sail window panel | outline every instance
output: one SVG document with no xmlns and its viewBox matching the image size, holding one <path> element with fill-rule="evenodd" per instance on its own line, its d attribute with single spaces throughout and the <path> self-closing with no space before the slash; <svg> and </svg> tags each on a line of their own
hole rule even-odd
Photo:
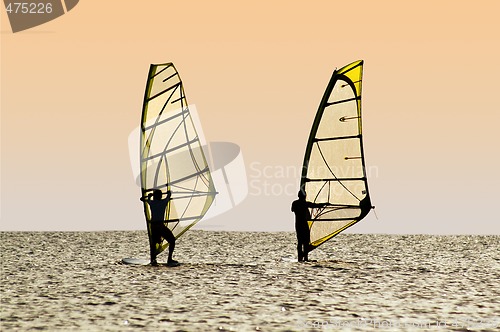
<svg viewBox="0 0 500 332">
<path fill-rule="evenodd" d="M 199 144 L 193 144 L 191 150 L 191 154 L 192 162 L 196 169 L 197 169 L 199 173 L 205 169 L 207 170 L 200 174 L 201 179 L 202 183 L 198 185 L 203 185 L 205 186 L 205 191 L 208 189 L 206 189 L 209 185 L 210 179 L 208 172 L 209 173 L 208 169 L 206 169 L 207 165 L 203 150 Z"/>
<path fill-rule="evenodd" d="M 320 223 L 322 219 L 337 219 L 341 220 L 348 219 L 354 219 L 360 216 L 361 212 L 361 208 L 325 208 L 317 218 L 317 219 Z"/>
<path fill-rule="evenodd" d="M 165 153 L 169 150 L 175 150 L 175 148 L 184 143 L 182 137 L 177 133 L 180 123 L 179 118 L 177 121 L 173 121 L 168 123 L 164 123 L 161 127 L 157 127 L 145 132 L 145 136 L 149 149 L 145 157 L 150 158 L 156 158 L 160 155 Z"/>
<path fill-rule="evenodd" d="M 155 123 L 161 123 L 178 114 L 182 112 L 183 110 L 182 104 L 185 104 L 185 98 L 182 99 L 183 103 L 179 102 L 179 99 L 181 96 L 181 90 L 182 89 L 178 88 L 174 91 L 170 91 L 160 95 L 148 101 L 147 103 L 145 127 L 149 127 Z M 171 102 L 178 99 L 178 101 L 174 103 Z"/>
<path fill-rule="evenodd" d="M 205 216 L 206 213 L 208 212 L 211 205 L 214 201 L 214 193 L 213 195 L 214 189 L 210 187 L 209 186 L 210 194 L 206 196 L 204 202 L 200 215 Z"/>
<path fill-rule="evenodd" d="M 359 205 L 359 201 L 366 197 L 366 182 L 363 180 L 357 180 L 353 181 L 344 181 L 331 183 L 330 194 L 333 199 L 334 204 L 344 205 Z"/>
<path fill-rule="evenodd" d="M 171 200 L 171 205 L 176 208 L 175 209 L 175 217 L 171 213 L 170 218 L 171 219 L 181 219 L 184 217 L 192 217 L 194 214 L 185 213 L 189 208 L 193 202 L 193 200 L 188 197 L 182 194 L 181 198 L 176 198 L 176 196 L 172 196 L 175 198 Z"/>
<path fill-rule="evenodd" d="M 149 160 L 146 165 L 146 169 L 143 169 L 143 179 L 148 187 L 152 189 L 161 187 L 165 186 L 168 181 L 167 174 L 166 169 L 167 171 L 166 165 L 164 159 L 158 158 L 160 159 Z"/>
<path fill-rule="evenodd" d="M 185 122 L 183 125 L 182 131 L 184 132 L 185 138 L 187 141 L 191 141 L 198 138 L 193 122 L 190 115 L 185 118 Z"/>
<path fill-rule="evenodd" d="M 344 103 L 334 104 L 325 108 L 315 137 L 319 139 L 324 139 L 348 136 L 354 136 L 359 134 L 358 125 L 358 118 L 357 103 L 355 99 Z"/>
<path fill-rule="evenodd" d="M 211 196 L 213 193 L 213 187 L 211 187 L 211 182 L 212 180 L 210 172 L 208 168 L 204 165 L 198 165 L 200 166 L 200 170 L 198 176 L 199 181 L 197 181 L 196 185 L 193 189 L 195 195 L 199 194 L 206 195 L 210 194 Z M 206 167 L 202 170 L 201 167 Z M 206 196 L 205 199 L 207 198 Z"/>
<path fill-rule="evenodd" d="M 323 221 L 313 222 L 310 231 L 311 239 L 311 243 L 315 244 L 314 243 L 333 233 L 335 233 L 339 230 L 351 223 L 353 221 L 348 220 L 344 221 Z"/>
<path fill-rule="evenodd" d="M 180 220 L 185 219 L 186 219 L 186 221 L 192 222 L 193 218 L 195 218 L 199 216 L 203 208 L 205 201 L 206 197 L 192 197 L 191 199 L 187 198 L 178 201 L 185 201 L 186 206 L 182 207 L 184 208 L 182 209 L 177 210 L 183 213 L 179 215 Z"/>
<path fill-rule="evenodd" d="M 308 201 L 312 201 L 318 203 L 324 203 L 329 202 L 328 198 L 329 196 L 329 192 L 328 183 L 317 181 L 319 182 L 307 182 L 305 185 L 305 189 Z"/>
<path fill-rule="evenodd" d="M 169 175 L 169 182 L 177 182 L 185 178 L 194 177 L 199 171 L 198 166 L 194 164 L 192 159 L 191 152 L 193 149 L 188 145 L 187 145 L 172 152 L 168 154 L 167 159 L 168 170 L 166 170 Z"/>
<path fill-rule="evenodd" d="M 165 220 L 173 220 L 178 219 L 179 216 L 178 213 L 179 210 L 177 202 L 175 200 L 171 200 L 168 206 L 167 211 L 167 215 Z M 171 224 L 168 226 L 175 226 L 175 224 Z"/>
<path fill-rule="evenodd" d="M 317 142 L 313 145 L 307 170 L 307 179 L 313 179 L 349 178 L 360 178 L 364 176 L 363 166 L 362 166 L 360 141 L 357 137 L 352 139 L 347 139 L 331 141 L 325 141 Z"/>
<path fill-rule="evenodd" d="M 180 223 L 176 227 L 181 229 L 190 226 L 192 223 L 201 218 L 200 216 L 204 214 L 208 196 L 193 194 L 190 188 L 195 188 L 200 182 L 199 178 L 195 177 L 173 185 L 171 187 L 173 194 L 173 198 L 170 206 L 174 208 L 175 212 L 170 214 L 169 219 L 180 219 Z M 207 190 L 205 186 L 205 191 Z"/>
<path fill-rule="evenodd" d="M 348 100 L 354 99 L 356 98 L 356 94 L 346 80 L 338 79 L 335 83 L 333 88 L 330 94 L 328 99 L 327 104 L 330 104 L 335 103 L 333 104 L 342 103 Z"/>
<path fill-rule="evenodd" d="M 211 187 L 210 180 L 211 180 L 209 172 L 207 168 L 191 176 L 183 178 L 179 181 L 172 183 L 170 183 L 170 187 L 175 196 L 176 199 L 182 199 L 186 198 L 189 199 L 201 197 L 204 201 L 208 197 L 213 194 L 213 188 Z"/>
<path fill-rule="evenodd" d="M 318 203 L 324 203 L 329 202 L 335 205 L 359 205 L 359 201 L 366 196 L 366 185 L 364 180 L 351 180 L 347 181 L 331 181 L 327 182 L 319 181 L 306 182 L 305 188 L 308 200 Z"/>
<path fill-rule="evenodd" d="M 178 144 L 179 145 L 168 144 L 164 147 L 162 144 L 158 144 L 158 141 L 153 140 L 144 147 L 142 151 L 142 161 L 145 162 L 154 161 L 158 163 L 159 162 L 167 157 L 167 155 L 171 155 L 175 153 L 180 153 L 181 148 L 185 148 L 188 143 Z"/>
<path fill-rule="evenodd" d="M 174 67 L 170 65 L 165 66 L 157 66 L 153 74 L 152 83 L 149 87 L 150 89 L 149 97 L 153 97 L 170 88 L 180 83 L 180 79 Z"/>
<path fill-rule="evenodd" d="M 206 193 L 208 190 L 206 185 L 200 180 L 201 176 L 199 174 L 194 176 L 186 177 L 179 181 L 172 183 L 170 187 L 174 195 L 175 201 L 188 199 L 188 201 L 201 196 L 203 200 L 207 197 L 198 195 L 200 193 Z"/>
</svg>

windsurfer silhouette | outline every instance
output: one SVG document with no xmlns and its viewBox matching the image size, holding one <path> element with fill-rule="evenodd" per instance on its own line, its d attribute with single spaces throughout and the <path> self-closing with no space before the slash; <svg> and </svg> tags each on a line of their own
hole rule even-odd
<svg viewBox="0 0 500 332">
<path fill-rule="evenodd" d="M 168 204 L 171 199 L 171 192 L 169 189 L 166 193 L 166 198 L 162 198 L 163 194 L 162 190 L 156 189 L 151 195 L 151 193 L 146 197 L 141 197 L 140 200 L 148 203 L 151 211 L 151 219 L 150 223 L 151 231 L 150 252 L 151 258 L 151 265 L 157 265 L 156 257 L 157 253 L 156 249 L 156 245 L 161 243 L 163 238 L 169 243 L 168 264 L 171 265 L 175 265 L 179 263 L 171 258 L 175 247 L 175 238 L 170 229 L 166 226 L 165 219 L 165 212 Z"/>
<path fill-rule="evenodd" d="M 306 201 L 306 193 L 303 189 L 298 192 L 298 199 L 293 202 L 291 207 L 291 211 L 295 213 L 295 226 L 298 244 L 297 246 L 298 258 L 298 262 L 304 261 L 308 261 L 308 253 L 310 250 L 310 232 L 308 222 L 311 218 L 309 208 L 314 208 L 323 207 L 329 203 L 314 203 Z"/>
</svg>

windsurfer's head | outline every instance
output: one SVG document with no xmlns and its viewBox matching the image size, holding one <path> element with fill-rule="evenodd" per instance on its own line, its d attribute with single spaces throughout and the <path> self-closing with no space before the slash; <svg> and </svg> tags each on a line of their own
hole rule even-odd
<svg viewBox="0 0 500 332">
<path fill-rule="evenodd" d="M 155 190 L 154 190 L 153 194 L 153 198 L 156 200 L 161 200 L 161 198 L 163 194 L 161 190 L 157 189 Z"/>
<path fill-rule="evenodd" d="M 305 190 L 301 189 L 302 190 L 299 190 L 298 194 L 298 198 L 300 199 L 304 199 L 306 198 L 306 194 Z"/>
</svg>

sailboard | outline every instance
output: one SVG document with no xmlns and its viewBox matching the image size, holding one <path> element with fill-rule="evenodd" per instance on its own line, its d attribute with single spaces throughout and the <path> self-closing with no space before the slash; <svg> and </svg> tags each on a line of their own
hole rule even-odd
<svg viewBox="0 0 500 332">
<path fill-rule="evenodd" d="M 142 111 L 140 137 L 140 165 L 141 197 L 146 197 L 156 190 L 161 190 L 163 194 L 170 190 L 171 198 L 165 210 L 164 223 L 172 232 L 176 239 L 203 218 L 214 200 L 216 193 L 210 170 L 191 116 L 180 76 L 172 63 L 152 64 L 149 71 Z M 152 232 L 151 221 L 152 212 L 148 204 L 144 199 L 143 204 L 151 250 L 159 254 L 168 247 L 168 242 L 163 238 L 160 243 L 155 243 Z"/>
<path fill-rule="evenodd" d="M 359 60 L 334 71 L 321 101 L 313 123 L 306 149 L 302 171 L 301 182 L 301 190 L 306 190 L 307 200 L 316 203 L 329 203 L 323 207 L 311 209 L 311 218 L 308 222 L 310 231 L 310 250 L 314 249 L 361 220 L 369 213 L 372 208 L 368 187 L 363 146 L 361 110 L 361 100 L 363 61 Z"/>
<path fill-rule="evenodd" d="M 122 261 L 123 264 L 132 265 L 148 265 L 150 264 L 150 260 L 138 258 L 123 258 Z"/>
<path fill-rule="evenodd" d="M 150 260 L 146 259 L 136 258 L 123 258 L 122 260 L 122 264 L 129 265 L 134 265 L 145 266 L 150 265 Z M 161 266 L 174 267 L 180 266 L 181 264 L 177 262 L 173 262 L 175 263 L 157 263 L 157 266 Z"/>
</svg>

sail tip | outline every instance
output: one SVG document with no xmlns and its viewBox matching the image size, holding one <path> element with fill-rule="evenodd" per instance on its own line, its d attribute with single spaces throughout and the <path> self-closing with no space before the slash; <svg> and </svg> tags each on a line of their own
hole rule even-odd
<svg viewBox="0 0 500 332">
<path fill-rule="evenodd" d="M 351 64 L 354 66 L 358 66 L 361 65 L 361 67 L 364 63 L 364 60 L 362 59 L 355 61 Z"/>
<path fill-rule="evenodd" d="M 167 62 L 165 63 L 153 63 L 149 65 L 152 67 L 168 67 L 173 66 L 175 68 L 174 64 L 171 62 Z"/>
</svg>

